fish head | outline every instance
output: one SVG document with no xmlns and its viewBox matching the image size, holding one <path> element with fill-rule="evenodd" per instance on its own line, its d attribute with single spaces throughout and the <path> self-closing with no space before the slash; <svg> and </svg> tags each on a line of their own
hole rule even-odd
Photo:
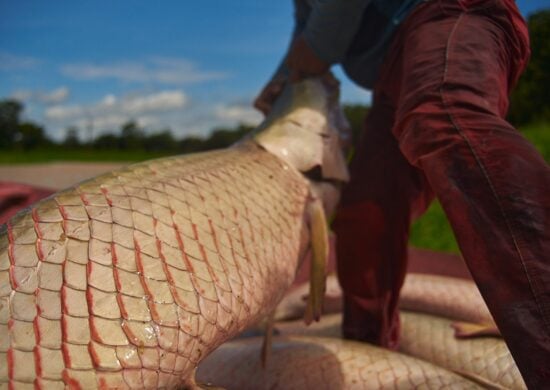
<svg viewBox="0 0 550 390">
<path fill-rule="evenodd" d="M 305 174 L 317 170 L 323 180 L 335 180 L 343 182 L 350 180 L 344 156 L 351 139 L 350 127 L 339 103 L 340 88 L 337 79 L 329 73 L 322 77 L 309 78 L 296 83 L 288 83 L 274 104 L 272 110 L 255 132 L 253 137 L 262 147 L 281 158 L 299 171 Z"/>
<path fill-rule="evenodd" d="M 345 156 L 351 137 L 350 127 L 339 103 L 339 82 L 329 73 L 323 77 L 309 78 L 296 83 L 288 83 L 274 104 L 270 113 L 252 136 L 256 142 L 269 152 L 276 155 L 308 178 L 322 199 L 327 211 L 331 211 L 337 202 L 340 185 L 349 180 L 349 176 Z"/>
</svg>

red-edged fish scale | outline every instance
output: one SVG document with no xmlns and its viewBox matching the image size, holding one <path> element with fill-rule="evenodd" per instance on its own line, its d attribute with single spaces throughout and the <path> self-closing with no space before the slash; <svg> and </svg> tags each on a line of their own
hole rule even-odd
<svg viewBox="0 0 550 390">
<path fill-rule="evenodd" d="M 277 389 L 292 390 L 349 389 L 353 390 L 380 389 L 483 389 L 474 383 L 454 373 L 425 361 L 364 343 L 332 338 L 297 336 L 282 336 L 274 338 L 271 352 L 266 369 L 262 368 L 258 356 L 262 344 L 259 338 L 242 339 L 225 343 L 201 363 L 197 372 L 198 380 L 213 383 L 228 389 L 251 390 L 273 390 Z"/>
<path fill-rule="evenodd" d="M 494 323 L 493 319 L 475 283 L 470 280 L 465 280 L 458 278 L 424 274 L 408 274 L 406 278 L 401 292 L 399 305 L 401 309 L 427 313 L 462 321 L 485 324 L 490 324 Z"/>
<path fill-rule="evenodd" d="M 484 324 L 490 324 L 494 323 L 490 313 L 474 281 L 452 277 L 436 275 L 409 273 L 406 277 L 400 293 L 399 309 L 431 314 L 456 320 Z M 302 298 L 308 294 L 309 284 L 305 282 L 289 292 L 277 307 L 276 320 L 287 320 L 303 317 L 307 302 Z M 324 304 L 324 313 L 342 311 L 342 292 L 336 275 L 329 275 L 327 279 L 327 293 Z"/>
<path fill-rule="evenodd" d="M 516 365 L 503 339 L 492 337 L 465 339 L 455 339 L 450 320 L 432 315 L 408 312 L 402 314 L 402 337 L 400 343 L 400 351 L 469 377 L 479 379 L 490 388 L 495 388 L 519 390 L 525 390 L 526 386 Z"/>
<path fill-rule="evenodd" d="M 399 352 L 406 354 L 417 359 L 429 362 L 434 365 L 473 379 L 484 384 L 489 388 L 522 390 L 526 388 L 518 369 L 504 341 L 496 337 L 482 337 L 466 339 L 458 339 L 454 337 L 454 331 L 451 326 L 452 320 L 437 316 L 417 312 L 401 311 L 400 315 L 401 323 L 401 330 Z M 315 323 L 307 328 L 301 320 L 276 322 L 275 327 L 279 335 L 287 337 L 301 336 L 325 338 L 341 338 L 341 330 L 342 314 L 330 314 L 322 317 L 320 322 Z M 203 363 L 209 364 L 208 369 L 214 372 L 220 371 L 209 363 L 210 358 Z M 394 359 L 397 353 L 385 355 L 383 359 Z M 216 374 L 209 374 L 207 377 L 214 382 Z M 335 359 L 332 364 L 345 364 L 341 360 Z M 213 357 L 217 356 L 220 352 L 216 351 Z M 226 345 L 237 345 L 231 342 Z M 397 381 L 406 380 L 400 377 Z M 383 370 L 383 365 L 379 367 Z"/>
<path fill-rule="evenodd" d="M 526 386 L 504 340 L 496 337 L 480 337 L 465 339 L 456 339 L 451 325 L 454 320 L 469 321 L 475 323 L 487 324 L 492 322 L 492 318 L 474 282 L 452 277 L 412 273 L 407 275 L 400 296 L 400 308 L 405 310 L 400 313 L 401 328 L 400 341 L 400 352 L 419 358 L 446 369 L 474 379 L 490 388 L 524 390 Z M 318 322 L 306 327 L 302 320 L 280 321 L 273 325 L 280 336 L 297 336 L 342 338 L 342 314 L 325 315 Z M 296 288 L 285 297 L 276 310 L 289 318 L 296 318 L 304 313 L 305 307 L 303 296 L 307 294 L 307 284 Z M 327 281 L 327 286 L 334 298 L 341 296 L 335 275 L 330 275 Z M 214 382 L 217 378 L 214 374 L 208 374 L 208 378 Z M 208 369 L 219 372 L 214 366 L 208 363 Z M 337 358 L 331 364 L 344 364 Z M 341 313 L 341 308 L 333 305 L 332 308 Z M 286 388 L 291 384 L 285 383 Z M 393 354 L 386 357 L 393 358 Z"/>
<path fill-rule="evenodd" d="M 222 151 L 151 161 L 100 177 L 53 196 L 14 218 L 0 236 L 0 387 L 7 384 L 12 388 L 115 387 L 159 388 L 192 383 L 194 369 L 199 361 L 214 348 L 270 311 L 292 281 L 297 265 L 308 189 L 306 180 L 275 157 L 251 145 Z"/>
</svg>

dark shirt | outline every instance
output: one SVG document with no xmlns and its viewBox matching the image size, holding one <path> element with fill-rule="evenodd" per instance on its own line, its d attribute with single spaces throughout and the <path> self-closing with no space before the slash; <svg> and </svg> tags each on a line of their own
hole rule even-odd
<svg viewBox="0 0 550 390">
<path fill-rule="evenodd" d="M 398 26 L 413 9 L 418 4 L 427 0 L 294 0 L 295 8 L 295 23 L 294 36 L 302 33 L 306 41 L 320 59 L 329 64 L 341 64 L 347 75 L 356 83 L 366 88 L 372 88 L 376 79 L 379 69 L 394 33 Z M 288 71 L 283 64 L 276 73 L 276 76 Z"/>
</svg>

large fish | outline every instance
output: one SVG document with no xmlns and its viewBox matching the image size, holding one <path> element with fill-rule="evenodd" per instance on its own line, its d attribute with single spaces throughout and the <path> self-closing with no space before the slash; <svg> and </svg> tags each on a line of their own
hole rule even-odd
<svg viewBox="0 0 550 390">
<path fill-rule="evenodd" d="M 402 329 L 400 347 L 401 352 L 426 360 L 474 380 L 489 388 L 508 389 L 525 389 L 525 384 L 504 341 L 495 337 L 481 337 L 469 340 L 459 340 L 455 337 L 457 328 L 454 320 L 467 321 L 458 329 L 462 332 L 473 333 L 472 328 L 478 337 L 488 333 L 487 328 L 494 322 L 474 282 L 445 276 L 418 274 L 407 274 L 401 293 L 400 309 L 408 310 L 401 313 Z M 341 315 L 325 315 L 321 322 L 306 328 L 301 321 L 280 321 L 275 324 L 276 333 L 284 336 L 295 335 L 323 337 L 341 337 Z M 279 318 L 294 318 L 304 311 L 305 304 L 302 297 L 307 294 L 307 286 L 299 286 L 285 297 L 278 308 Z M 327 282 L 327 291 L 331 292 L 330 302 L 342 297 L 336 278 L 332 275 Z M 339 312 L 341 308 L 333 303 L 333 310 Z"/>
<path fill-rule="evenodd" d="M 252 137 L 227 150 L 148 161 L 90 180 L 44 200 L 12 219 L 0 231 L 0 387 L 19 388 L 153 388 L 172 387 L 195 388 L 194 370 L 199 362 L 220 344 L 273 311 L 293 279 L 299 262 L 310 243 L 317 267 L 312 267 L 314 284 L 308 311 L 309 320 L 318 318 L 323 287 L 323 262 L 327 252 L 325 215 L 337 200 L 339 183 L 348 179 L 336 123 L 342 124 L 335 84 L 315 79 L 287 87 L 268 118 Z"/>
<path fill-rule="evenodd" d="M 508 389 L 521 390 L 526 388 L 518 369 L 503 339 L 492 337 L 481 337 L 465 340 L 454 337 L 451 320 L 437 316 L 415 312 L 401 311 L 401 319 L 400 352 L 425 361 L 468 378 L 486 388 L 495 389 Z M 326 338 L 341 338 L 341 314 L 324 315 L 321 321 L 308 327 L 300 320 L 276 322 L 275 327 L 277 335 L 284 338 L 306 337 L 311 340 L 316 340 L 320 350 Z M 231 342 L 223 350 L 215 351 L 213 357 L 205 362 L 205 367 L 198 369 L 203 377 L 219 383 L 226 383 L 221 379 L 226 371 L 226 361 L 234 361 L 243 348 L 242 344 Z M 383 361 L 371 367 L 370 371 L 377 371 L 380 376 L 394 379 L 396 383 L 405 382 L 409 376 L 421 376 L 422 372 L 414 372 L 419 366 L 411 366 L 408 372 L 397 371 L 387 372 L 386 365 L 401 364 L 402 357 L 396 352 L 378 356 Z M 268 365 L 274 365 L 274 369 L 265 374 L 265 380 L 275 381 L 274 375 L 289 376 L 295 366 L 302 367 L 305 374 L 315 377 L 315 368 L 309 368 L 310 372 L 305 371 L 306 364 L 300 362 L 298 358 L 287 358 L 279 352 L 272 355 Z M 328 367 L 347 365 L 347 357 L 353 353 L 351 350 L 359 350 L 358 346 L 344 343 L 340 345 L 340 352 L 334 354 L 332 359 L 324 359 Z M 230 376 L 237 382 L 246 380 L 248 373 L 234 369 Z M 297 350 L 311 348 L 298 344 L 292 347 Z M 372 345 L 364 348 L 364 353 L 373 353 Z M 292 387 L 294 382 L 285 382 L 286 386 Z M 253 361 L 242 366 L 255 365 Z M 364 388 L 370 388 L 367 383 Z"/>
<path fill-rule="evenodd" d="M 526 386 L 516 365 L 504 341 L 496 337 L 483 337 L 471 339 L 458 339 L 454 337 L 451 321 L 447 319 L 430 315 L 410 312 L 405 312 L 402 316 L 402 335 L 400 343 L 400 351 L 407 354 L 417 357 L 458 373 L 491 389 L 505 389 L 524 390 Z"/>
<path fill-rule="evenodd" d="M 495 326 L 491 315 L 477 287 L 473 281 L 448 276 L 408 273 L 400 293 L 399 305 L 401 309 L 426 313 L 489 327 Z M 276 320 L 290 320 L 302 317 L 306 307 L 306 298 L 309 293 L 307 284 L 303 284 L 296 287 L 285 296 L 277 308 L 275 315 Z M 328 276 L 326 284 L 326 294 L 324 299 L 325 313 L 342 312 L 342 292 L 335 274 Z"/>
<path fill-rule="evenodd" d="M 221 385 L 228 390 L 317 390 L 324 389 L 329 390 L 352 389 L 362 390 L 403 389 L 483 389 L 479 385 L 459 375 L 425 361 L 377 347 L 368 344 L 333 338 L 298 336 L 284 336 L 274 338 L 272 353 L 266 368 L 262 368 L 258 357 L 261 347 L 261 339 L 257 338 L 242 339 L 228 342 L 215 351 L 201 363 L 196 375 L 200 380 Z"/>
<path fill-rule="evenodd" d="M 494 324 L 493 319 L 476 285 L 472 280 L 468 280 L 445 276 L 422 274 L 407 274 L 401 293 L 399 305 L 401 309 L 426 313 L 457 320 L 481 324 Z"/>
</svg>

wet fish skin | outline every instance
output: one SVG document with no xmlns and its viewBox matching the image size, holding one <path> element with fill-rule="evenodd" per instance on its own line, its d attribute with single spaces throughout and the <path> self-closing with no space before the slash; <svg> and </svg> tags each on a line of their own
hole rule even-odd
<svg viewBox="0 0 550 390">
<path fill-rule="evenodd" d="M 291 282 L 298 262 L 303 222 L 303 211 L 308 192 L 307 181 L 272 155 L 254 145 L 179 159 L 168 159 L 140 165 L 89 182 L 42 202 L 9 223 L 2 239 L 1 263 L 2 293 L 0 364 L 3 368 L 0 380 L 14 385 L 38 382 L 48 386 L 78 383 L 84 388 L 105 384 L 144 387 L 174 386 L 192 378 L 192 372 L 199 360 L 231 334 L 238 332 L 268 313 Z"/>
<path fill-rule="evenodd" d="M 333 338 L 298 336 L 281 336 L 274 339 L 272 351 L 266 369 L 262 369 L 257 358 L 262 340 L 257 338 L 232 341 L 223 345 L 203 361 L 197 370 L 197 377 L 200 381 L 215 383 L 229 390 L 234 389 L 244 390 L 279 389 L 314 390 L 321 389 L 333 390 L 338 389 L 408 389 L 415 388 L 438 389 L 446 388 L 459 389 L 479 389 L 483 388 L 463 377 L 422 360 L 363 343 Z"/>
<path fill-rule="evenodd" d="M 453 320 L 467 321 L 488 324 L 492 323 L 492 318 L 475 284 L 471 281 L 436 275 L 408 274 L 401 292 L 401 312 L 401 325 L 400 352 L 425 360 L 469 378 L 487 388 L 502 389 L 526 389 L 525 384 L 504 341 L 497 337 L 480 337 L 473 339 L 456 339 L 453 328 Z M 341 314 L 324 315 L 320 323 L 305 328 L 301 320 L 287 321 L 280 321 L 275 324 L 276 333 L 282 336 L 297 335 L 312 337 L 341 337 Z M 304 308 L 303 297 L 307 292 L 306 286 L 299 286 L 285 297 L 278 308 L 279 319 L 299 317 Z M 329 298 L 334 312 L 341 312 L 341 306 L 334 304 L 340 302 L 341 294 L 336 278 L 332 275 L 327 282 L 331 296 Z"/>
<path fill-rule="evenodd" d="M 473 339 L 456 339 L 451 325 L 452 321 L 442 317 L 417 312 L 401 311 L 401 331 L 399 352 L 421 359 L 437 366 L 464 376 L 487 388 L 522 390 L 526 388 L 525 384 L 515 363 L 505 343 L 502 339 L 494 337 L 481 337 Z M 300 320 L 276 322 L 275 326 L 276 333 L 282 337 L 299 336 L 326 338 L 341 338 L 341 314 L 324 315 L 320 322 L 307 327 Z"/>
<path fill-rule="evenodd" d="M 404 312 L 401 317 L 402 335 L 400 343 L 400 351 L 407 354 L 426 360 L 452 371 L 459 373 L 490 388 L 522 390 L 527 388 L 517 367 L 505 343 L 501 338 L 489 337 L 470 339 L 455 339 L 450 320 L 432 315 L 410 312 Z"/>
<path fill-rule="evenodd" d="M 223 342 L 271 312 L 292 281 L 302 255 L 309 243 L 306 206 L 311 199 L 312 185 L 291 163 L 265 150 L 271 141 L 266 137 L 260 144 L 252 139 L 226 150 L 149 161 L 90 180 L 39 203 L 12 219 L 0 233 L 0 386 L 49 388 L 195 388 L 194 371 L 199 361 Z M 313 108 L 296 115 L 289 104 L 287 112 L 293 115 L 293 124 L 305 124 L 312 117 L 324 127 L 313 132 L 321 139 L 335 132 L 326 124 L 327 92 L 314 80 L 293 88 L 303 94 L 293 104 Z M 323 157 L 324 152 L 336 152 L 321 142 L 313 146 L 323 151 L 312 150 L 310 155 Z M 290 91 L 287 99 L 296 98 Z"/>
<path fill-rule="evenodd" d="M 477 287 L 473 281 L 453 277 L 413 273 L 408 273 L 400 294 L 399 306 L 403 310 L 422 312 L 460 321 L 489 325 L 495 323 Z M 307 285 L 303 284 L 292 289 L 280 303 L 275 314 L 275 320 L 289 320 L 301 317 L 305 309 L 305 302 L 304 298 L 308 293 Z M 342 291 L 339 285 L 336 275 L 330 275 L 327 279 L 327 294 L 325 298 L 325 313 L 341 312 L 342 308 Z"/>
<path fill-rule="evenodd" d="M 400 294 L 400 308 L 405 310 L 422 312 L 440 316 L 456 320 L 482 324 L 494 324 L 494 321 L 477 287 L 473 281 L 453 277 L 423 274 L 408 274 Z"/>
</svg>

